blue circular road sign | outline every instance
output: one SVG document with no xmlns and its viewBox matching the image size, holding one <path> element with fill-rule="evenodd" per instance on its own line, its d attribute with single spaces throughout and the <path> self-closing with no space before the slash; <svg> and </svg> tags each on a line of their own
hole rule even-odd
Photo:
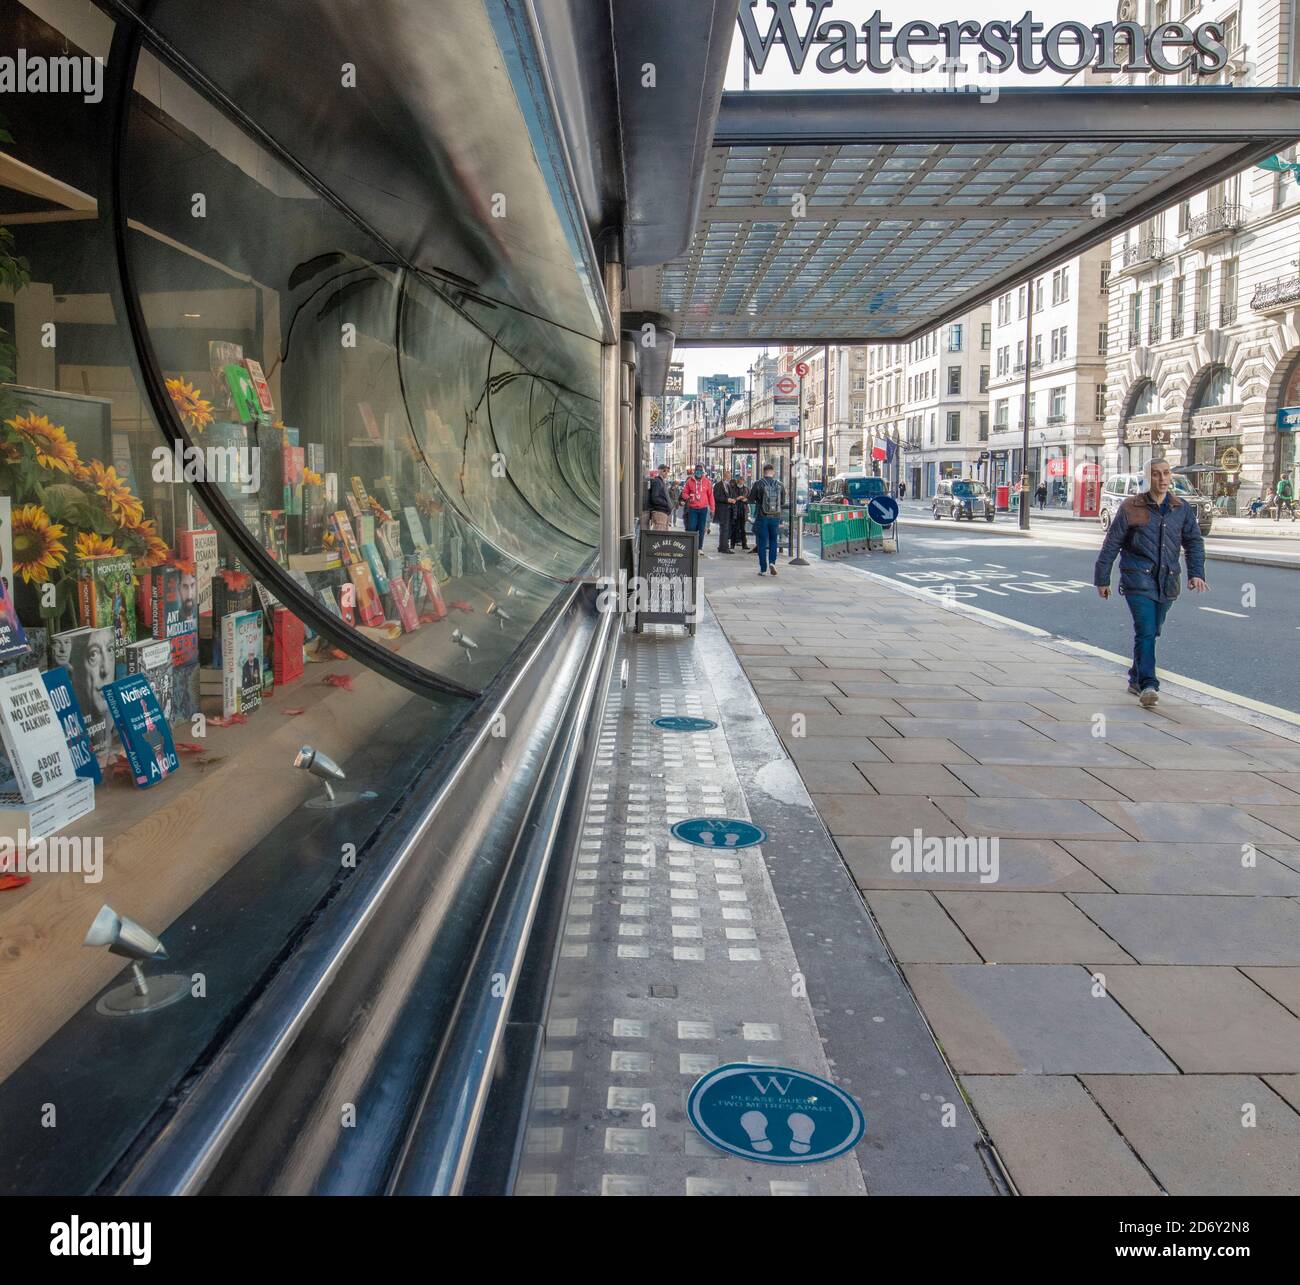
<svg viewBox="0 0 1300 1285">
<path fill-rule="evenodd" d="M 719 849 L 740 849 L 761 844 L 768 838 L 765 831 L 749 822 L 735 818 L 697 817 L 676 823 L 671 828 L 671 833 L 680 840 L 698 846 Z"/>
<path fill-rule="evenodd" d="M 716 723 L 707 719 L 688 716 L 666 716 L 654 720 L 653 725 L 658 728 L 669 731 L 680 732 L 698 732 L 712 730 L 718 727 Z"/>
<path fill-rule="evenodd" d="M 897 519 L 899 511 L 899 506 L 896 500 L 888 495 L 876 495 L 869 499 L 867 505 L 867 512 L 872 521 L 882 526 L 892 525 Z"/>
<path fill-rule="evenodd" d="M 854 1147 L 865 1133 L 865 1119 L 858 1102 L 834 1084 L 818 1076 L 790 1068 L 733 1062 L 719 1067 L 700 1078 L 691 1089 L 687 1103 L 688 1116 L 696 1130 L 714 1146 L 746 1159 L 776 1164 L 807 1164 L 833 1159 Z"/>
</svg>

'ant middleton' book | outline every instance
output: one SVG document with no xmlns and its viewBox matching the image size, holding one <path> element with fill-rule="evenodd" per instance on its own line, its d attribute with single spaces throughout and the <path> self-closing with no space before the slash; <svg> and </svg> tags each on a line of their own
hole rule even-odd
<svg viewBox="0 0 1300 1285">
<path fill-rule="evenodd" d="M 108 685 L 104 690 L 104 695 L 127 757 L 133 780 L 137 787 L 146 788 L 174 773 L 180 765 L 168 724 L 163 716 L 157 696 L 149 679 L 144 674 L 136 674 Z"/>
</svg>

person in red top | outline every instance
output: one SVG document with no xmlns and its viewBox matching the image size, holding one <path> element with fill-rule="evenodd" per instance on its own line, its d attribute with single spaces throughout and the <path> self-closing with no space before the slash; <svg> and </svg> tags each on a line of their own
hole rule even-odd
<svg viewBox="0 0 1300 1285">
<path fill-rule="evenodd" d="M 692 476 L 687 479 L 682 494 L 682 500 L 685 510 L 685 527 L 687 531 L 695 531 L 697 535 L 697 545 L 702 547 L 704 535 L 715 508 L 715 501 L 711 481 L 706 477 L 702 466 L 697 465 Z"/>
</svg>

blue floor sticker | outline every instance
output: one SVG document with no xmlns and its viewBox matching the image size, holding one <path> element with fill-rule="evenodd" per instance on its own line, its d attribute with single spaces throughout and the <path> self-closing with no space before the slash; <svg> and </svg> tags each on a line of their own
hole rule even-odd
<svg viewBox="0 0 1300 1285">
<path fill-rule="evenodd" d="M 854 1147 L 865 1133 L 866 1121 L 858 1102 L 831 1082 L 814 1075 L 789 1068 L 737 1063 L 720 1066 L 697 1081 L 688 1095 L 687 1110 L 692 1125 L 709 1142 L 727 1152 L 751 1160 L 777 1164 L 807 1164 L 833 1159 Z"/>
<path fill-rule="evenodd" d="M 676 823 L 671 828 L 671 833 L 680 840 L 698 846 L 719 849 L 738 849 L 762 844 L 767 838 L 767 832 L 747 821 L 732 818 L 698 817 Z"/>
<path fill-rule="evenodd" d="M 688 716 L 665 716 L 654 720 L 652 725 L 663 730 L 678 732 L 698 732 L 712 730 L 718 727 L 716 723 L 707 719 Z"/>
</svg>

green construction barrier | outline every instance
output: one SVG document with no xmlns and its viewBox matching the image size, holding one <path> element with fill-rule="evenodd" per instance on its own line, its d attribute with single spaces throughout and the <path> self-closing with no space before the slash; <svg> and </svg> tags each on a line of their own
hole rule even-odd
<svg viewBox="0 0 1300 1285">
<path fill-rule="evenodd" d="M 821 514 L 819 527 L 821 544 L 821 558 L 826 559 L 837 559 L 846 556 L 849 551 L 849 524 L 844 506 L 832 506 L 832 511 Z"/>
</svg>

